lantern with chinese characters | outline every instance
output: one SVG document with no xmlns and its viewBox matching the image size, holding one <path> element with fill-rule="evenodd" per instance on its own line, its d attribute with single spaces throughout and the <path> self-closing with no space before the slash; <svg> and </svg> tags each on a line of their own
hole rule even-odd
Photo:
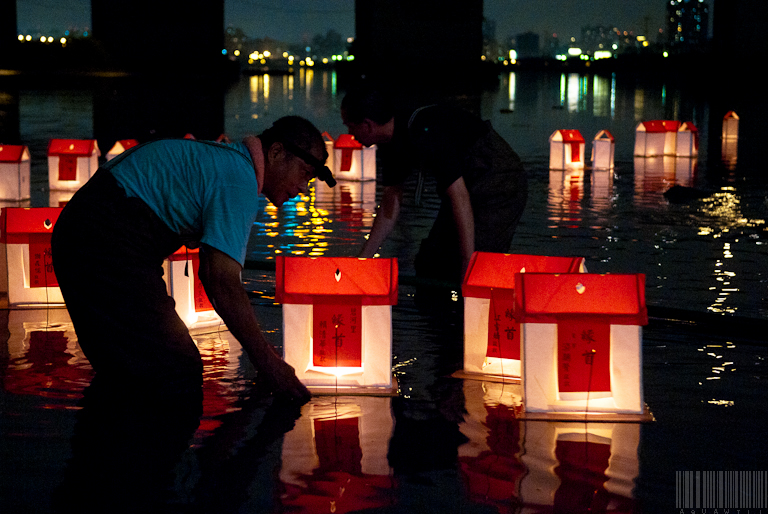
<svg viewBox="0 0 768 514">
<path fill-rule="evenodd" d="M 669 120 L 653 120 L 639 123 L 636 128 L 636 135 L 634 156 L 647 157 L 669 155 L 675 155 L 676 149 L 676 138 L 680 122 Z"/>
<path fill-rule="evenodd" d="M 585 163 L 585 141 L 581 134 L 578 130 L 557 130 L 549 137 L 550 149 L 550 169 L 563 170 L 571 168 L 583 168 Z"/>
<path fill-rule="evenodd" d="M 21 200 L 30 198 L 30 154 L 27 146 L 21 145 L 0 145 L 0 199 L 7 200 Z"/>
<path fill-rule="evenodd" d="M 647 324 L 647 311 L 645 303 L 645 276 L 637 274 L 560 274 L 520 273 L 515 276 L 515 313 L 521 325 L 523 394 L 526 418 L 538 413 L 575 413 L 579 416 L 626 415 L 642 416 L 645 412 L 642 390 L 641 342 L 641 326 Z"/>
<path fill-rule="evenodd" d="M 7 293 L 9 306 L 63 306 L 64 301 L 51 263 L 51 236 L 54 225 L 61 211 L 61 208 L 3 208 L 0 212 L 0 229 L 3 233 L 0 237 L 0 291 Z"/>
<path fill-rule="evenodd" d="M 118 140 L 109 151 L 106 156 L 107 161 L 108 161 L 127 150 L 136 146 L 140 143 L 135 139 L 125 139 L 123 140 Z"/>
<path fill-rule="evenodd" d="M 49 188 L 53 190 L 77 191 L 98 169 L 98 159 L 100 152 L 96 140 L 52 139 L 48 146 Z"/>
<path fill-rule="evenodd" d="M 464 369 L 460 376 L 488 379 L 493 378 L 519 380 L 521 368 L 520 355 L 520 325 L 514 314 L 514 298 L 515 274 L 531 272 L 556 273 L 576 273 L 585 271 L 584 259 L 580 258 L 474 252 L 462 285 L 462 293 L 464 297 Z"/>
<path fill-rule="evenodd" d="M 333 172 L 336 179 L 341 180 L 353 180 L 364 181 L 376 179 L 376 144 L 366 148 L 350 134 L 342 134 L 334 142 Z"/>
<path fill-rule="evenodd" d="M 593 169 L 602 170 L 609 170 L 614 168 L 615 139 L 611 133 L 607 130 L 602 130 L 596 134 L 592 144 L 592 151 L 591 160 Z"/>
<path fill-rule="evenodd" d="M 164 261 L 164 278 L 166 282 L 169 296 L 173 297 L 177 313 L 189 329 L 203 329 L 211 327 L 221 328 L 222 319 L 215 311 L 205 291 L 199 276 L 199 268 L 200 262 L 199 249 L 190 249 L 182 247 Z"/>
<path fill-rule="evenodd" d="M 692 122 L 684 122 L 679 126 L 676 138 L 676 157 L 696 157 L 698 154 L 698 130 Z"/>
<path fill-rule="evenodd" d="M 314 392 L 335 394 L 359 388 L 362 392 L 391 394 L 396 388 L 391 370 L 392 348 L 391 307 L 397 300 L 397 259 L 319 258 L 287 257 L 278 256 L 276 264 L 276 300 L 283 305 L 284 360 L 294 367 L 298 378 Z"/>
</svg>

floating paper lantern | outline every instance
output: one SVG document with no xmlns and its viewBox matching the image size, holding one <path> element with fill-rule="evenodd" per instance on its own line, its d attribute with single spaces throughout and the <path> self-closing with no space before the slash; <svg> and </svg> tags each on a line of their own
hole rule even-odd
<svg viewBox="0 0 768 514">
<path fill-rule="evenodd" d="M 676 142 L 677 132 L 680 125 L 680 121 L 664 120 L 653 120 L 639 123 L 636 128 L 636 137 L 634 155 L 639 156 L 647 157 L 667 155 L 675 155 L 676 149 Z"/>
<path fill-rule="evenodd" d="M 211 327 L 221 328 L 222 320 L 213 307 L 205 291 L 199 276 L 199 268 L 200 262 L 199 249 L 190 249 L 183 247 L 166 259 L 164 263 L 164 278 L 166 282 L 169 296 L 174 298 L 176 311 L 180 317 L 190 329 L 203 329 Z"/>
<path fill-rule="evenodd" d="M 676 137 L 676 157 L 696 157 L 698 154 L 698 149 L 699 137 L 698 130 L 692 122 L 685 122 L 679 125 Z"/>
<path fill-rule="evenodd" d="M 52 139 L 48 146 L 49 188 L 53 190 L 77 191 L 98 169 L 98 159 L 100 152 L 96 140 Z"/>
<path fill-rule="evenodd" d="M 641 344 L 641 326 L 647 324 L 647 311 L 645 303 L 645 275 L 623 275 L 518 273 L 515 278 L 515 314 L 521 325 L 522 359 L 522 376 L 526 416 L 538 413 L 576 413 L 580 416 L 614 414 L 643 415 L 645 411 L 642 390 Z"/>
<path fill-rule="evenodd" d="M 353 388 L 368 389 L 368 392 L 391 392 L 395 386 L 391 368 L 392 351 L 391 308 L 397 301 L 397 259 L 311 258 L 277 256 L 276 268 L 276 300 L 283 305 L 284 360 L 295 368 L 297 376 L 304 384 L 318 392 L 336 393 Z"/>
<path fill-rule="evenodd" d="M 285 434 L 282 441 L 282 464 L 279 477 L 284 489 L 281 499 L 282 505 L 288 509 L 301 507 L 303 512 L 342 512 L 360 511 L 391 505 L 392 471 L 387 456 L 395 425 L 391 407 L 391 399 L 366 396 L 347 396 L 337 398 L 315 397 L 302 410 L 302 416 L 296 421 L 293 429 Z"/>
<path fill-rule="evenodd" d="M 723 117 L 722 134 L 722 140 L 738 140 L 739 134 L 739 117 L 734 111 L 730 111 Z"/>
<path fill-rule="evenodd" d="M 336 179 L 341 180 L 351 180 L 364 181 L 376 179 L 376 144 L 366 148 L 350 134 L 342 134 L 335 140 L 334 145 L 333 171 Z"/>
<path fill-rule="evenodd" d="M 328 157 L 325 164 L 329 169 L 334 170 L 334 158 L 335 154 L 334 147 L 335 141 L 331 135 L 327 132 L 323 132 L 322 135 L 325 145 L 326 150 L 328 154 Z"/>
<path fill-rule="evenodd" d="M 9 208 L 0 210 L 0 229 L 3 233 L 0 237 L 0 291 L 7 293 L 9 306 L 62 306 L 64 302 L 51 262 L 51 236 L 54 225 L 61 211 L 60 208 Z"/>
<path fill-rule="evenodd" d="M 22 200 L 30 198 L 30 154 L 27 146 L 21 145 L 0 145 L 0 199 L 7 200 Z"/>
<path fill-rule="evenodd" d="M 583 137 L 578 130 L 557 130 L 549 137 L 550 147 L 550 169 L 561 170 L 572 168 L 583 168 L 585 163 L 585 142 Z"/>
<path fill-rule="evenodd" d="M 732 170 L 736 167 L 738 152 L 739 116 L 734 112 L 730 110 L 724 117 L 723 121 L 721 145 L 721 156 L 722 160 L 728 169 Z"/>
<path fill-rule="evenodd" d="M 135 139 L 125 139 L 123 140 L 118 140 L 109 151 L 106 156 L 107 161 L 108 161 L 127 150 L 136 146 L 140 143 Z"/>
<path fill-rule="evenodd" d="M 591 160 L 593 169 L 604 170 L 609 170 L 614 168 L 615 139 L 613 135 L 607 130 L 602 130 L 596 134 L 592 144 L 592 151 Z"/>
<path fill-rule="evenodd" d="M 514 314 L 514 299 L 515 277 L 516 273 L 585 273 L 584 258 L 507 254 L 483 252 L 474 252 L 462 285 L 464 300 L 464 374 L 480 378 L 519 379 L 521 370 L 520 353 L 520 325 Z"/>
</svg>

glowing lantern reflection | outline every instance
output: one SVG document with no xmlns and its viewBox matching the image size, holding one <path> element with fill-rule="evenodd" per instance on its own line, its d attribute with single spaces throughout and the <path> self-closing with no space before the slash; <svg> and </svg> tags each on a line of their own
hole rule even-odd
<svg viewBox="0 0 768 514">
<path fill-rule="evenodd" d="M 614 168 L 615 139 L 613 135 L 607 130 L 601 130 L 594 138 L 592 144 L 592 151 L 591 160 L 593 169 L 604 170 L 609 170 Z"/>
<path fill-rule="evenodd" d="M 653 120 L 639 123 L 636 128 L 636 135 L 634 155 L 646 157 L 668 155 L 675 155 L 676 149 L 676 142 L 677 132 L 680 126 L 680 121 L 662 120 Z"/>
<path fill-rule="evenodd" d="M 394 387 L 391 366 L 392 353 L 391 308 L 397 302 L 397 259 L 311 258 L 277 256 L 276 300 L 283 305 L 284 357 L 295 368 L 297 376 L 304 384 L 318 392 L 336 393 L 356 387 L 371 393 L 391 393 Z"/>
<path fill-rule="evenodd" d="M 199 268 L 200 262 L 199 249 L 190 249 L 182 247 L 164 261 L 164 279 L 167 285 L 168 293 L 175 301 L 175 308 L 180 317 L 190 329 L 201 329 L 214 326 L 220 329 L 222 321 L 214 309 L 205 291 L 199 276 Z"/>
<path fill-rule="evenodd" d="M 348 512 L 385 507 L 391 503 L 390 491 L 393 486 L 387 454 L 394 429 L 394 419 L 391 409 L 391 399 L 360 396 L 332 398 L 315 397 L 303 410 L 292 431 L 285 434 L 282 444 L 282 465 L 279 476 L 285 490 L 281 498 L 282 506 L 302 512 Z"/>
<path fill-rule="evenodd" d="M 581 134 L 578 130 L 557 130 L 549 137 L 550 149 L 550 169 L 561 170 L 572 168 L 583 168 L 585 163 L 585 141 Z"/>
<path fill-rule="evenodd" d="M 465 306 L 464 313 L 464 374 L 484 378 L 491 376 L 503 379 L 520 377 L 520 325 L 514 314 L 514 299 L 515 277 L 516 273 L 570 273 L 585 272 L 584 259 L 580 258 L 474 252 L 462 286 Z"/>
<path fill-rule="evenodd" d="M 125 139 L 123 140 L 118 140 L 109 151 L 106 156 L 107 161 L 108 161 L 127 150 L 136 146 L 140 143 L 135 139 Z"/>
<path fill-rule="evenodd" d="M 100 152 L 96 140 L 52 139 L 49 144 L 48 151 L 49 185 L 50 190 L 76 191 L 95 173 L 98 167 L 98 159 Z"/>
<path fill-rule="evenodd" d="M 366 148 L 350 134 L 342 134 L 335 140 L 334 145 L 333 169 L 334 175 L 338 180 L 357 180 L 364 181 L 376 179 L 376 144 Z"/>
<path fill-rule="evenodd" d="M 520 273 L 515 276 L 515 314 L 521 323 L 524 405 L 527 417 L 532 413 L 577 413 L 581 415 L 622 414 L 643 415 L 645 409 L 642 396 L 641 326 L 647 324 L 644 275 L 622 275 Z"/>
<path fill-rule="evenodd" d="M 60 213 L 61 208 L 3 208 L 0 212 L 0 257 L 0 291 L 7 292 L 9 306 L 31 305 L 42 306 L 63 305 L 64 301 L 55 276 L 51 260 L 51 233 Z"/>
<path fill-rule="evenodd" d="M 7 200 L 21 200 L 30 198 L 30 154 L 27 146 L 21 145 L 0 145 L 0 199 Z"/>
<path fill-rule="evenodd" d="M 527 471 L 518 484 L 520 500 L 523 504 L 554 507 L 554 512 L 634 512 L 637 507 L 637 500 L 633 498 L 633 491 L 639 471 L 638 451 L 640 436 L 640 423 L 597 423 L 532 422 L 524 423 L 521 459 Z"/>
</svg>

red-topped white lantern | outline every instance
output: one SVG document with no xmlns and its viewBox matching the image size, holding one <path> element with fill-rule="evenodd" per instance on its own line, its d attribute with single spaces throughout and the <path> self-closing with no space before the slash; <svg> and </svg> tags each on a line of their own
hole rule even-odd
<svg viewBox="0 0 768 514">
<path fill-rule="evenodd" d="M 462 285 L 462 293 L 464 297 L 464 374 L 478 378 L 519 379 L 521 375 L 520 325 L 514 314 L 514 299 L 515 277 L 516 273 L 582 273 L 586 271 L 583 258 L 507 254 L 483 252 L 474 252 Z"/>
<path fill-rule="evenodd" d="M 583 168 L 585 164 L 585 141 L 579 130 L 557 130 L 549 137 L 550 149 L 550 169 L 560 170 L 564 170 L 572 168 Z"/>
<path fill-rule="evenodd" d="M 555 274 L 521 273 L 516 275 L 515 290 L 515 314 L 521 323 L 523 393 L 526 416 L 532 413 L 576 413 L 580 415 L 629 414 L 641 416 L 645 409 L 643 400 L 641 355 L 642 325 L 648 324 L 645 300 L 645 276 L 638 274 Z"/>
<path fill-rule="evenodd" d="M 190 329 L 203 329 L 213 327 L 220 328 L 222 321 L 214 309 L 205 291 L 199 276 L 199 268 L 200 262 L 199 249 L 190 249 L 182 247 L 164 261 L 164 278 L 167 285 L 168 293 L 175 301 L 175 308 L 180 317 Z"/>
<path fill-rule="evenodd" d="M 335 140 L 334 145 L 333 171 L 334 175 L 337 180 L 348 180 L 367 181 L 376 179 L 376 144 L 366 148 L 350 134 L 342 134 Z"/>
<path fill-rule="evenodd" d="M 609 130 L 601 130 L 594 138 L 592 144 L 592 151 L 591 160 L 593 169 L 602 170 L 609 170 L 614 168 L 615 139 Z"/>
<path fill-rule="evenodd" d="M 335 154 L 334 147 L 335 141 L 333 137 L 327 132 L 323 132 L 322 135 L 325 145 L 326 150 L 328 154 L 328 157 L 325 164 L 329 169 L 334 170 L 334 158 Z"/>
<path fill-rule="evenodd" d="M 100 152 L 96 140 L 52 139 L 49 144 L 48 151 L 49 179 L 49 189 L 56 190 L 76 191 L 98 170 L 98 159 Z"/>
<path fill-rule="evenodd" d="M 738 140 L 739 132 L 739 117 L 734 111 L 730 111 L 724 115 L 722 129 L 722 136 L 721 136 L 723 140 Z"/>
<path fill-rule="evenodd" d="M 27 146 L 21 145 L 0 145 L 0 199 L 7 200 L 22 200 L 30 198 L 30 154 Z"/>
<path fill-rule="evenodd" d="M 647 157 L 669 155 L 675 155 L 676 149 L 676 139 L 678 130 L 680 126 L 680 122 L 671 120 L 653 120 L 639 123 L 636 128 L 636 137 L 634 153 L 635 156 Z"/>
<path fill-rule="evenodd" d="M 283 305 L 284 360 L 294 367 L 298 378 L 315 392 L 337 393 L 352 388 L 368 389 L 372 393 L 379 392 L 392 393 L 394 382 L 391 369 L 392 347 L 391 306 L 397 302 L 397 259 L 315 258 L 277 256 L 276 265 L 276 300 Z"/>
<path fill-rule="evenodd" d="M 107 162 L 125 151 L 138 145 L 139 145 L 139 141 L 135 139 L 125 139 L 121 140 L 118 140 L 109 151 L 106 156 Z"/>
<path fill-rule="evenodd" d="M 0 229 L 2 233 L 0 237 L 0 291 L 7 293 L 9 306 L 62 306 L 64 302 L 53 268 L 51 258 L 51 233 L 60 213 L 61 208 L 3 208 L 0 212 Z"/>
<path fill-rule="evenodd" d="M 698 149 L 699 137 L 698 130 L 692 122 L 684 122 L 680 124 L 677 132 L 676 141 L 676 157 L 696 157 L 698 154 Z"/>
</svg>

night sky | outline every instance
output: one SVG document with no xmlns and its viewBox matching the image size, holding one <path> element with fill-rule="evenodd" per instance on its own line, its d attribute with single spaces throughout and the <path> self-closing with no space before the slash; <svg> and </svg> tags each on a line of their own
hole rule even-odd
<svg viewBox="0 0 768 514">
<path fill-rule="evenodd" d="M 608 25 L 646 35 L 654 34 L 663 26 L 666 0 L 484 0 L 485 17 L 496 22 L 496 35 L 498 40 L 521 32 L 532 31 L 544 36 L 556 33 L 560 38 L 579 37 L 582 26 L 595 25 Z M 242 28 L 247 35 L 257 38 L 268 37 L 292 43 L 310 40 L 315 34 L 324 34 L 331 28 L 345 37 L 354 36 L 354 0 L 226 0 L 225 24 Z M 43 32 L 60 33 L 66 28 L 84 28 L 90 26 L 90 0 L 17 0 L 19 32 Z"/>
</svg>

